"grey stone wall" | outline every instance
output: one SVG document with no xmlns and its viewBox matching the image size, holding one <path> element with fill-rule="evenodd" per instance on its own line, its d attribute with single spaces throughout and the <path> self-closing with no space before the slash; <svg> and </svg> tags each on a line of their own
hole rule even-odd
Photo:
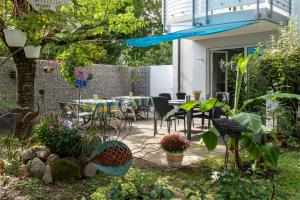
<svg viewBox="0 0 300 200">
<path fill-rule="evenodd" d="M 130 75 L 132 69 L 128 68 L 108 65 L 93 65 L 89 68 L 93 75 L 93 79 L 89 83 L 87 88 L 81 89 L 82 93 L 82 98 L 92 98 L 93 94 L 98 94 L 99 97 L 107 97 L 128 95 L 130 88 Z M 51 73 L 44 73 L 43 68 L 44 66 L 48 65 L 48 61 L 43 60 L 39 61 L 38 60 L 35 84 L 35 89 L 36 99 L 38 98 L 38 89 L 45 89 L 45 96 L 44 103 L 42 106 L 42 112 L 59 111 L 59 107 L 58 102 L 63 101 L 71 101 L 78 98 L 79 89 L 65 81 L 60 74 L 58 65 L 54 67 L 54 71 Z M 9 60 L 4 66 L 0 66 L 0 96 L 13 97 L 15 96 L 16 79 L 10 78 L 10 72 L 15 68 L 12 60 Z M 136 95 L 149 95 L 149 67 L 143 67 L 138 70 L 138 78 L 136 90 Z M 0 57 L 0 63 L 5 59 Z"/>
</svg>

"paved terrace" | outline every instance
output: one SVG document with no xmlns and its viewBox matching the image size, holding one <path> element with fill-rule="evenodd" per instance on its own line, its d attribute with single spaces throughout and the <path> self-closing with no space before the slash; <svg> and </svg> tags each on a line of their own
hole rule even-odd
<svg viewBox="0 0 300 200">
<path fill-rule="evenodd" d="M 164 135 L 167 134 L 167 129 L 166 122 L 164 122 L 162 128 L 160 128 L 160 121 L 158 121 L 158 134 L 154 137 L 154 133 L 153 118 L 149 116 L 149 119 L 139 119 L 133 123 L 133 127 L 130 135 L 123 140 L 132 150 L 134 157 L 143 159 L 150 162 L 163 166 L 167 166 L 167 163 L 164 150 L 160 148 L 159 142 Z M 225 151 L 225 145 L 218 145 L 214 151 L 209 152 L 203 144 L 201 147 L 197 147 L 196 143 L 199 143 L 201 133 L 195 133 L 201 131 L 201 128 L 196 126 L 201 126 L 200 119 L 195 119 L 195 128 L 193 128 L 192 141 L 191 147 L 186 151 L 184 155 L 183 166 L 187 166 L 199 160 L 212 156 L 220 155 L 224 155 Z M 183 122 L 181 119 L 180 123 L 177 127 L 177 132 L 184 134 L 183 130 Z M 171 132 L 175 132 L 174 124 L 172 124 Z M 207 124 L 205 124 L 203 132 L 207 130 Z M 143 147 L 139 147 L 143 144 L 144 143 Z"/>
</svg>

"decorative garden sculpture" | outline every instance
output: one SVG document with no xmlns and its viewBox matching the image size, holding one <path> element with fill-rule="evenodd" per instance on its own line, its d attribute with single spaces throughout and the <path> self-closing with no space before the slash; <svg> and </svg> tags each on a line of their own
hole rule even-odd
<svg viewBox="0 0 300 200">
<path fill-rule="evenodd" d="M 93 157 L 91 158 L 89 162 L 93 164 L 97 169 L 102 171 L 105 173 L 112 175 L 116 175 L 118 176 L 123 175 L 128 171 L 131 166 L 133 157 L 131 151 L 128 146 L 124 143 L 120 141 L 114 140 L 110 141 L 105 142 L 98 147 L 95 152 Z"/>
<path fill-rule="evenodd" d="M 240 162 L 238 154 L 238 151 L 239 141 L 243 132 L 247 131 L 247 129 L 243 127 L 236 122 L 232 119 L 226 118 L 221 118 L 217 119 L 213 119 L 212 121 L 214 126 L 219 132 L 224 142 L 226 147 L 225 160 L 225 168 L 227 168 L 228 156 L 228 145 L 226 139 L 225 140 L 226 135 L 227 135 L 235 141 L 235 144 L 234 144 L 237 150 L 236 152 L 235 150 L 235 161 L 237 166 L 240 167 Z"/>
</svg>

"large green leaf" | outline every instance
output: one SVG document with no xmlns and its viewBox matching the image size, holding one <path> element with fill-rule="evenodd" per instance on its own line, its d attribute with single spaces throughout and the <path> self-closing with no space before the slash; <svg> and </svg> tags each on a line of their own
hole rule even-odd
<svg viewBox="0 0 300 200">
<path fill-rule="evenodd" d="M 265 95 L 252 99 L 250 99 L 244 102 L 243 105 L 242 109 L 246 109 L 244 108 L 249 104 L 255 102 L 253 101 L 264 100 L 268 100 L 268 99 L 272 100 L 281 99 L 279 98 L 286 99 L 295 99 L 300 100 L 300 95 L 288 93 L 277 93 L 273 94 L 269 94 Z"/>
<path fill-rule="evenodd" d="M 203 112 L 209 111 L 209 110 L 213 109 L 216 105 L 218 101 L 216 98 L 212 98 L 203 103 L 201 105 L 200 111 Z"/>
<path fill-rule="evenodd" d="M 218 140 L 218 136 L 220 135 L 217 129 L 213 127 L 211 128 L 210 129 L 210 130 L 206 132 L 202 135 L 202 139 L 204 143 L 208 150 L 210 150 L 210 151 L 215 149 L 217 145 Z"/>
<path fill-rule="evenodd" d="M 172 116 L 178 111 L 179 111 L 180 107 L 177 107 L 173 109 L 164 116 L 163 120 L 167 120 Z"/>
<path fill-rule="evenodd" d="M 280 150 L 276 147 L 272 146 L 274 145 L 268 144 L 264 147 L 264 149 L 265 153 L 264 151 L 265 160 L 272 166 L 277 166 L 278 160 L 280 154 Z"/>
<path fill-rule="evenodd" d="M 242 126 L 246 128 L 253 133 L 256 134 L 260 132 L 262 128 L 262 123 L 261 116 L 252 113 L 248 113 L 242 112 L 238 114 L 233 116 L 233 119 L 237 122 Z"/>
<path fill-rule="evenodd" d="M 190 101 L 180 106 L 180 108 L 186 111 L 190 111 L 192 109 L 196 106 L 200 106 L 201 104 L 199 102 L 195 101 Z"/>
<path fill-rule="evenodd" d="M 250 134 L 244 133 L 242 137 L 244 146 L 250 154 L 252 156 L 256 159 L 260 159 L 262 155 L 262 152 L 260 146 L 253 140 L 252 135 L 253 134 Z"/>
<path fill-rule="evenodd" d="M 205 102 L 201 104 L 200 111 L 202 112 L 206 112 L 216 107 L 221 107 L 225 109 L 226 110 L 228 115 L 231 116 L 233 115 L 233 111 L 231 110 L 230 106 L 223 102 L 218 101 L 216 98 L 212 98 L 210 99 Z"/>
<path fill-rule="evenodd" d="M 250 60 L 250 57 L 244 58 L 245 57 L 241 57 L 238 61 L 237 67 L 239 72 L 243 75 L 245 73 L 246 73 L 249 60 Z"/>
<path fill-rule="evenodd" d="M 0 109 L 1 107 L 10 109 L 21 108 L 21 106 L 16 103 L 18 102 L 11 100 L 0 100 Z"/>
</svg>

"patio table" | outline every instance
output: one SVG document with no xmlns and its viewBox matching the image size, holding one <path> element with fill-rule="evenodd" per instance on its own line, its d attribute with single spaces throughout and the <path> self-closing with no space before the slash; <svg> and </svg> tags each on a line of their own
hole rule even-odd
<svg viewBox="0 0 300 200">
<path fill-rule="evenodd" d="M 193 113 L 192 109 L 188 111 L 187 112 L 187 139 L 191 140 L 191 135 L 192 129 L 191 131 L 192 125 L 192 113 Z M 169 105 L 180 106 L 186 103 L 186 100 L 170 100 L 168 101 Z M 204 100 L 201 100 L 198 102 L 203 103 Z"/>
<path fill-rule="evenodd" d="M 115 98 L 118 100 L 120 99 L 121 100 L 125 99 L 133 101 L 132 102 L 134 107 L 137 108 L 141 106 L 153 106 L 153 102 L 151 97 L 143 96 L 122 96 Z"/>
<path fill-rule="evenodd" d="M 151 106 L 153 105 L 152 100 L 150 97 L 138 96 L 120 96 L 122 97 L 117 97 L 114 99 L 97 99 L 99 100 L 91 99 L 86 99 L 80 100 L 80 104 L 88 106 L 95 106 L 96 111 L 98 116 L 102 114 L 106 114 L 107 112 L 111 111 L 111 108 L 116 107 L 122 108 L 123 103 L 125 100 L 129 100 L 129 106 L 131 106 L 135 111 L 138 107 L 143 106 Z M 75 100 L 74 102 L 79 103 L 79 100 Z"/>
</svg>

